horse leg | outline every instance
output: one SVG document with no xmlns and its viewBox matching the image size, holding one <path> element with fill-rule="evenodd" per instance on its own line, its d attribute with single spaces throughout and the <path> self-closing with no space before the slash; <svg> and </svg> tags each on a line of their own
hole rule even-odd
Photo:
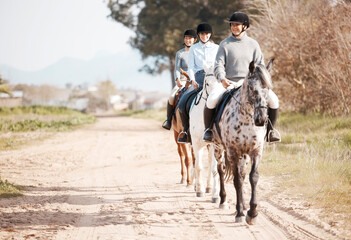
<svg viewBox="0 0 351 240">
<path fill-rule="evenodd" d="M 219 188 L 220 186 L 219 193 L 220 201 L 219 208 L 226 209 L 228 208 L 228 204 L 226 201 L 225 181 L 224 177 L 225 171 L 225 165 L 223 160 L 224 156 L 223 151 L 222 151 L 219 149 L 215 148 L 214 154 L 217 161 L 217 169 L 219 177 Z"/>
<path fill-rule="evenodd" d="M 245 160 L 243 162 L 243 158 L 236 158 L 234 162 L 235 163 L 234 168 L 234 173 L 233 171 L 234 176 L 234 180 L 233 180 L 236 192 L 237 201 L 236 203 L 236 207 L 237 213 L 235 218 L 235 222 L 242 222 L 245 215 L 244 213 L 243 194 L 243 185 L 245 177 L 245 171 L 246 167 Z"/>
<path fill-rule="evenodd" d="M 250 208 L 248 212 L 247 211 L 246 222 L 251 225 L 255 224 L 257 217 L 258 213 L 256 208 L 257 208 L 256 188 L 258 181 L 259 178 L 258 167 L 260 157 L 258 156 L 256 156 L 252 158 L 252 165 L 249 177 L 251 188 L 251 193 Z"/>
<path fill-rule="evenodd" d="M 212 161 L 210 167 L 211 165 L 210 171 L 211 169 L 211 173 L 210 177 L 213 178 L 212 198 L 212 203 L 219 203 L 220 200 L 219 195 L 219 189 L 220 191 L 219 182 L 219 176 L 217 167 L 218 163 L 214 155 L 214 148 L 212 145 L 208 147 L 209 149 L 209 158 Z"/>
<path fill-rule="evenodd" d="M 208 161 L 209 165 L 208 172 L 207 180 L 206 193 L 210 193 L 212 189 L 213 181 L 212 164 L 212 156 L 213 158 L 212 146 L 210 145 L 205 146 L 207 147 L 208 153 Z"/>
<path fill-rule="evenodd" d="M 186 178 L 185 174 L 186 174 L 185 170 L 185 166 L 184 153 L 185 153 L 182 149 L 182 148 L 181 144 L 177 143 L 178 132 L 176 131 L 174 131 L 174 135 L 175 141 L 177 145 L 177 148 L 180 159 L 181 167 L 181 179 L 180 184 L 184 184 L 186 180 Z"/>
<path fill-rule="evenodd" d="M 196 147 L 194 151 L 195 153 L 195 186 L 196 196 L 199 197 L 204 197 L 205 195 L 204 187 L 202 181 L 202 172 L 203 164 L 202 160 L 203 148 L 199 148 L 198 152 L 197 150 L 196 152 Z"/>
<path fill-rule="evenodd" d="M 187 183 L 187 187 L 192 185 L 193 178 L 192 177 L 192 163 L 190 153 L 191 149 L 185 144 L 180 144 L 182 148 L 184 153 L 185 153 L 185 162 L 186 168 L 187 180 L 186 178 Z"/>
</svg>

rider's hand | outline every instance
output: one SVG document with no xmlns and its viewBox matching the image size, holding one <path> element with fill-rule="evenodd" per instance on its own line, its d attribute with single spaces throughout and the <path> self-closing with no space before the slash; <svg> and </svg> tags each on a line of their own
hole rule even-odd
<svg viewBox="0 0 351 240">
<path fill-rule="evenodd" d="M 196 90 L 198 87 L 198 83 L 194 80 L 192 80 L 192 84 Z"/>
<path fill-rule="evenodd" d="M 182 85 L 178 77 L 176 80 L 176 83 L 178 87 L 182 87 Z"/>
<path fill-rule="evenodd" d="M 229 80 L 225 78 L 221 80 L 222 86 L 226 89 L 232 84 L 230 80 L 229 82 Z"/>
</svg>

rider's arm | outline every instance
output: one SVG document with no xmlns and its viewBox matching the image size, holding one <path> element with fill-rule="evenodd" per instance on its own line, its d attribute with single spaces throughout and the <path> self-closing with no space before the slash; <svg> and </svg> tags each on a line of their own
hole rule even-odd
<svg viewBox="0 0 351 240">
<path fill-rule="evenodd" d="M 225 68 L 226 60 L 224 48 L 223 49 L 222 42 L 219 46 L 216 56 L 216 58 L 214 66 L 214 74 L 216 78 L 220 81 L 224 79 L 226 79 L 226 75 Z"/>
<path fill-rule="evenodd" d="M 179 50 L 176 54 L 175 62 L 175 66 L 174 73 L 175 80 L 177 83 L 177 79 L 181 78 L 180 77 L 180 63 Z"/>
<path fill-rule="evenodd" d="M 258 43 L 257 44 L 256 49 L 254 51 L 254 58 L 255 64 L 259 65 L 260 64 L 264 65 L 264 57 L 262 52 Z"/>
<path fill-rule="evenodd" d="M 195 74 L 194 70 L 195 66 L 195 60 L 194 49 L 194 45 L 190 47 L 188 57 L 188 73 L 190 80 L 195 81 Z"/>
</svg>

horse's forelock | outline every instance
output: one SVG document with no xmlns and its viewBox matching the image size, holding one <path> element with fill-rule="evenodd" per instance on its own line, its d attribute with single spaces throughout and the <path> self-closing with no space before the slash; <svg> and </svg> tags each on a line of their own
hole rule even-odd
<svg viewBox="0 0 351 240">
<path fill-rule="evenodd" d="M 258 65 L 256 68 L 256 70 L 258 73 L 263 82 L 263 83 L 268 89 L 272 89 L 273 87 L 272 81 L 271 80 L 271 76 L 270 74 L 264 65 Z"/>
</svg>

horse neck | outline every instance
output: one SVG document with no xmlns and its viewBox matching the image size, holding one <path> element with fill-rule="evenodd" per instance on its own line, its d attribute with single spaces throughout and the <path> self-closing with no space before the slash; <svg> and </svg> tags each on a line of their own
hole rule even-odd
<svg viewBox="0 0 351 240">
<path fill-rule="evenodd" d="M 249 116 L 253 114 L 253 110 L 251 105 L 249 104 L 248 87 L 248 82 L 246 78 L 242 86 L 240 94 L 239 93 L 240 99 L 240 107 L 238 108 L 238 112 L 239 118 L 245 118 L 250 117 L 252 116 Z"/>
</svg>

